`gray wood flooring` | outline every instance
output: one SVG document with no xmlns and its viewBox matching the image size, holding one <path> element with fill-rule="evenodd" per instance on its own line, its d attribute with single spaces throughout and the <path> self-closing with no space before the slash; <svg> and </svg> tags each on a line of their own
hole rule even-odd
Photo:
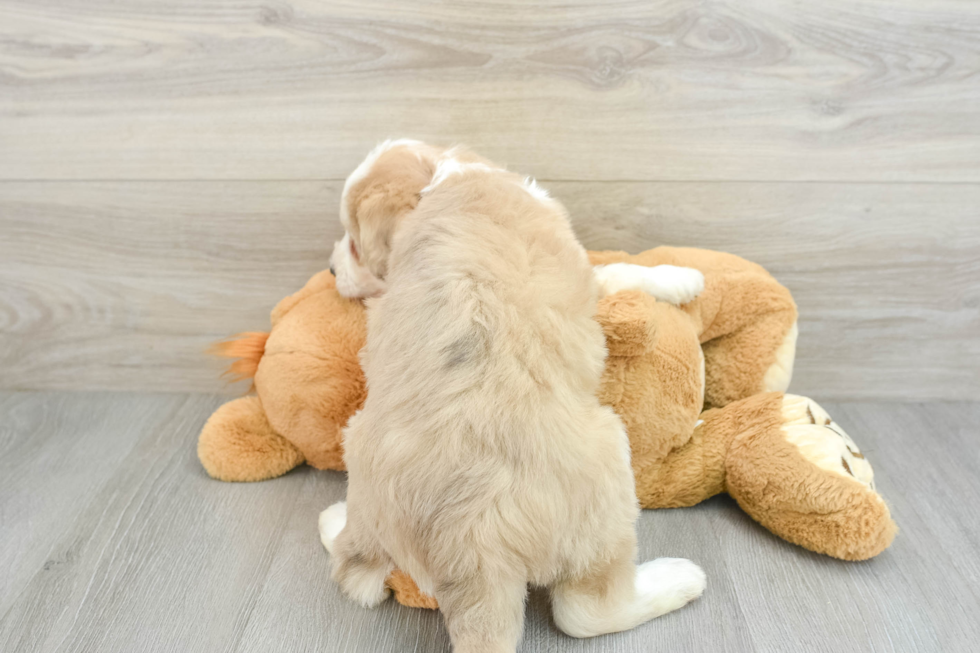
<svg viewBox="0 0 980 653">
<path fill-rule="evenodd" d="M 0 392 L 0 652 L 89 651 L 103 653 L 253 651 L 259 653 L 307 651 L 381 653 L 391 651 L 448 651 L 448 639 L 438 613 L 402 608 L 390 601 L 377 610 L 363 610 L 344 599 L 328 578 L 328 560 L 315 534 L 318 510 L 345 496 L 344 475 L 302 468 L 282 478 L 258 484 L 228 484 L 210 480 L 197 463 L 194 443 L 203 421 L 223 399 L 209 395 Z M 710 583 L 703 598 L 686 608 L 630 632 L 580 642 L 560 634 L 550 620 L 546 596 L 531 591 L 522 651 L 829 651 L 975 651 L 980 634 L 980 404 L 829 403 L 825 405 L 874 462 L 878 484 L 902 529 L 893 547 L 871 562 L 844 563 L 798 549 L 768 534 L 723 496 L 690 509 L 644 512 L 639 525 L 641 558 L 682 555 L 704 566 Z"/>
</svg>

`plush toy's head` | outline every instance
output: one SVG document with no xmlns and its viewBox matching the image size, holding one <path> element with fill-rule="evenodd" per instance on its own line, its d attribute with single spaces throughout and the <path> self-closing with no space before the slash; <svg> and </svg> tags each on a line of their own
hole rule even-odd
<svg viewBox="0 0 980 653">
<path fill-rule="evenodd" d="M 248 481 L 271 479 L 304 462 L 320 469 L 343 470 L 342 430 L 351 415 L 363 405 L 367 390 L 358 355 L 366 338 L 366 317 L 362 303 L 339 296 L 333 277 L 327 270 L 313 276 L 302 290 L 282 300 L 272 312 L 272 331 L 268 334 L 247 334 L 218 346 L 218 354 L 239 358 L 229 371 L 245 377 L 254 376 L 255 397 L 246 397 L 226 404 L 209 419 L 199 439 L 199 456 L 210 475 L 223 480 Z"/>
<path fill-rule="evenodd" d="M 360 302 L 339 297 L 331 274 L 322 272 L 313 278 L 301 292 L 291 297 L 288 303 L 281 303 L 272 314 L 272 329 L 255 376 L 256 391 L 264 406 L 271 426 L 298 447 L 309 464 L 320 469 L 343 469 L 341 432 L 350 416 L 362 406 L 366 395 L 366 385 L 358 356 L 366 337 L 365 314 Z"/>
</svg>

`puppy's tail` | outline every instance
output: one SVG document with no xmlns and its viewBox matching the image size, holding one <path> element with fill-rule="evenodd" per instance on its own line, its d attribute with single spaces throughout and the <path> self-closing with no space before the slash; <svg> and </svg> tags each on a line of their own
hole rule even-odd
<svg viewBox="0 0 980 653">
<path fill-rule="evenodd" d="M 254 378 L 260 361 L 265 352 L 265 346 L 270 333 L 264 332 L 243 332 L 228 340 L 215 343 L 208 349 L 208 353 L 219 357 L 235 359 L 221 376 L 228 377 L 230 382 L 234 382 Z"/>
</svg>

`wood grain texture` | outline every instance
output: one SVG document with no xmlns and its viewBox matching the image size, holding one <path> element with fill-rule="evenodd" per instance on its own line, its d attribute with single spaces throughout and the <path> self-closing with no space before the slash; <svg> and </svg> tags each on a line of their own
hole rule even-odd
<svg viewBox="0 0 980 653">
<path fill-rule="evenodd" d="M 197 431 L 221 399 L 211 396 L 116 393 L 0 393 L 0 651 L 126 653 L 149 650 L 174 653 L 331 651 L 361 653 L 450 650 L 439 613 L 404 608 L 389 601 L 376 610 L 361 609 L 343 597 L 329 578 L 328 561 L 316 534 L 317 512 L 345 495 L 344 475 L 304 467 L 276 480 L 254 484 L 225 484 L 207 478 L 194 456 Z M 975 443 L 980 404 L 824 403 L 833 416 L 854 437 L 875 466 L 877 483 L 901 529 L 892 548 L 865 563 L 845 563 L 799 549 L 769 534 L 723 496 L 689 509 L 644 511 L 638 525 L 641 560 L 664 555 L 690 557 L 705 567 L 709 589 L 698 602 L 635 630 L 591 640 L 574 640 L 556 631 L 545 592 L 530 591 L 522 652 L 744 651 L 885 652 L 972 650 L 980 633 L 980 568 L 976 556 L 980 533 L 980 455 Z"/>
<path fill-rule="evenodd" d="M 217 650 L 235 639 L 247 617 L 289 515 L 289 482 L 266 489 L 274 493 L 264 505 L 247 508 L 235 486 L 209 482 L 197 463 L 194 443 L 202 421 L 219 403 L 213 397 L 197 396 L 143 398 L 132 394 L 113 397 L 79 393 L 44 404 L 27 398 L 21 410 L 33 410 L 34 419 L 59 408 L 64 426 L 52 436 L 66 445 L 75 438 L 92 446 L 122 446 L 130 449 L 115 473 L 105 474 L 92 467 L 79 469 L 100 485 L 73 514 L 37 515 L 40 520 L 61 517 L 58 530 L 29 544 L 46 550 L 48 561 L 31 569 L 32 577 L 0 619 L 0 649 L 7 651 L 77 650 L 121 651 L 160 650 L 176 651 Z M 32 493 L 44 495 L 59 489 L 63 481 L 52 469 L 35 474 Z M 127 407 L 135 403 L 158 414 L 152 424 L 134 418 Z M 29 463 L 30 449 L 5 460 L 5 464 Z"/>
<path fill-rule="evenodd" d="M 816 3 L 769 0 L 628 0 L 611 5 L 589 1 L 451 3 L 402 1 L 128 0 L 124 1 L 3 0 L 0 9 L 0 179 L 342 179 L 375 141 L 391 136 L 413 136 L 440 142 L 465 141 L 494 159 L 544 179 L 619 180 L 854 180 L 980 181 L 980 4 L 958 0 L 832 0 Z"/>
<path fill-rule="evenodd" d="M 74 559 L 78 552 L 71 548 L 54 554 L 53 548 L 119 467 L 147 431 L 154 429 L 185 402 L 181 397 L 151 398 L 135 395 L 128 400 L 114 403 L 84 395 L 53 395 L 7 394 L 0 397 L 0 516 L 3 544 L 0 548 L 0 568 L 4 580 L 0 594 L 0 613 L 4 615 L 39 568 L 49 572 Z M 114 437 L 92 437 L 92 433 L 104 430 Z"/>
<path fill-rule="evenodd" d="M 210 342 L 241 331 L 268 329 L 268 313 L 278 300 L 299 288 L 309 276 L 327 266 L 331 242 L 340 234 L 336 213 L 341 182 L 0 182 L 0 388 L 115 389 L 234 392 L 219 380 L 220 365 L 203 354 Z M 980 185 L 773 183 L 546 182 L 545 186 L 567 204 L 580 237 L 589 248 L 639 251 L 662 244 L 699 246 L 731 251 L 763 264 L 794 292 L 802 317 L 794 391 L 831 398 L 972 398 L 980 387 Z"/>
</svg>

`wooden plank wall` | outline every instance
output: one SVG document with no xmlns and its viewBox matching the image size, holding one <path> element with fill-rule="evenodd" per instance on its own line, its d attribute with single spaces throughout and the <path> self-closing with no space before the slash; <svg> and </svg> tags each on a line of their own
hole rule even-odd
<svg viewBox="0 0 980 653">
<path fill-rule="evenodd" d="M 830 0 L 823 2 L 657 0 L 451 3 L 413 1 L 89 0 L 0 0 L 0 388 L 116 389 L 222 391 L 217 364 L 201 355 L 208 342 L 236 331 L 265 328 L 270 307 L 327 263 L 342 180 L 374 142 L 393 135 L 470 144 L 489 157 L 536 177 L 567 205 L 587 247 L 638 250 L 666 243 L 732 250 L 767 266 L 796 293 L 802 316 L 795 390 L 824 398 L 938 399 L 975 397 L 980 390 L 980 5 L 966 0 Z"/>
</svg>

